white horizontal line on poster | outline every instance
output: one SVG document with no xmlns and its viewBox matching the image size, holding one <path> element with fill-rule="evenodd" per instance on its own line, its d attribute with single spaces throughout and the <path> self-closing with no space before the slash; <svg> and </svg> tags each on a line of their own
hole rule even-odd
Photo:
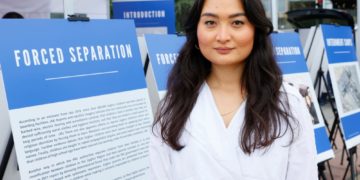
<svg viewBox="0 0 360 180">
<path fill-rule="evenodd" d="M 282 61 L 281 63 L 281 61 L 277 63 L 282 64 L 296 63 L 296 61 Z"/>
<path fill-rule="evenodd" d="M 93 76 L 103 75 L 107 74 L 111 74 L 118 73 L 118 71 L 107 71 L 105 72 L 90 73 L 88 74 L 82 74 L 67 76 L 55 77 L 49 78 L 45 78 L 46 81 L 57 80 L 63 79 L 76 78 L 82 77 Z"/>
<path fill-rule="evenodd" d="M 351 52 L 349 51 L 335 51 L 334 54 L 349 54 Z"/>
</svg>

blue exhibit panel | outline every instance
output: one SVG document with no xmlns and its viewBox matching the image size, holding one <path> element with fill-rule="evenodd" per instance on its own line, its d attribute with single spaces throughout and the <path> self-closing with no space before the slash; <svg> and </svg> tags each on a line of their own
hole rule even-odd
<svg viewBox="0 0 360 180">
<path fill-rule="evenodd" d="M 337 63 L 352 62 L 357 60 L 356 55 L 354 43 L 354 38 L 352 32 L 351 27 L 347 26 L 324 25 L 323 25 L 321 25 L 325 47 L 327 55 L 328 60 L 330 64 Z"/>
<path fill-rule="evenodd" d="M 308 72 L 307 66 L 306 66 L 302 48 L 298 34 L 294 33 L 275 33 L 271 34 L 272 43 L 273 43 L 274 52 L 277 62 L 283 73 L 284 74 L 299 73 L 304 72 Z"/>
<path fill-rule="evenodd" d="M 318 127 L 320 128 L 316 128 L 314 134 L 315 132 L 315 139 L 317 151 L 317 154 L 319 154 L 327 151 L 331 149 L 331 146 L 329 142 L 328 135 L 327 135 L 325 127 Z"/>
<path fill-rule="evenodd" d="M 275 56 L 277 61 L 284 75 L 298 73 L 308 73 L 307 65 L 306 65 L 302 47 L 300 41 L 298 34 L 294 33 L 274 33 L 271 35 Z M 324 126 L 314 129 L 316 145 L 317 149 L 317 155 L 327 151 L 331 150 L 331 146 Z"/>
<path fill-rule="evenodd" d="M 113 15 L 115 19 L 134 19 L 136 27 L 168 27 L 168 33 L 174 34 L 176 33 L 175 24 L 175 19 L 174 0 L 148 0 L 146 1 L 129 1 L 113 2 Z"/>
<path fill-rule="evenodd" d="M 179 37 L 175 35 L 149 35 L 145 35 L 145 37 L 147 46 L 149 59 L 153 69 L 155 78 L 157 85 L 159 91 L 166 90 L 167 81 L 169 73 L 173 66 L 176 61 L 179 51 L 185 42 L 186 38 L 184 37 Z"/>
<path fill-rule="evenodd" d="M 0 59 L 9 108 L 14 109 L 81 98 L 146 88 L 139 50 L 133 21 L 129 20 L 92 20 L 88 22 L 70 22 L 66 20 L 0 20 L 0 37 L 1 41 L 0 50 L 1 55 Z"/>
<path fill-rule="evenodd" d="M 360 120 L 359 122 L 360 116 L 360 112 L 353 114 L 341 118 L 342 127 L 344 131 L 344 135 L 346 140 L 348 140 L 357 136 L 360 135 Z"/>
</svg>

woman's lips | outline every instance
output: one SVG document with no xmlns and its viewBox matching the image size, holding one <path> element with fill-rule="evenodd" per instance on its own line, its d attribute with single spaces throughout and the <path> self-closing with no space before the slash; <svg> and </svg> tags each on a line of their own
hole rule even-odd
<svg viewBox="0 0 360 180">
<path fill-rule="evenodd" d="M 227 54 L 231 52 L 234 48 L 223 47 L 219 47 L 214 49 L 220 54 Z"/>
</svg>

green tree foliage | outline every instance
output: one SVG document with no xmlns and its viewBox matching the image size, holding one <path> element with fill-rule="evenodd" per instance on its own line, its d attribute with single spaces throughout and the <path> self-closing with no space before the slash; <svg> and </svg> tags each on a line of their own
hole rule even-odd
<svg viewBox="0 0 360 180">
<path fill-rule="evenodd" d="M 184 29 L 184 24 L 189 13 L 191 7 L 194 2 L 194 0 L 175 0 L 175 4 L 176 22 L 176 28 L 177 32 L 182 33 L 183 33 Z"/>
<path fill-rule="evenodd" d="M 109 5 L 110 3 L 110 19 L 114 18 L 113 17 L 113 0 L 110 0 Z"/>
</svg>

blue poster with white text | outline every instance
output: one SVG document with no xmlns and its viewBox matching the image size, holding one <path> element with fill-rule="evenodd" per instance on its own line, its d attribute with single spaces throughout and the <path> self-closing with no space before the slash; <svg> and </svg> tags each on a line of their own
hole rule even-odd
<svg viewBox="0 0 360 180">
<path fill-rule="evenodd" d="M 19 19 L 15 20 L 0 20 L 0 59 L 2 78 L 5 89 L 10 120 L 21 178 L 29 180 L 48 179 L 133 179 L 133 177 L 148 179 L 148 147 L 151 123 L 153 118 L 135 30 L 134 22 L 130 20 L 91 20 L 87 22 L 60 20 L 50 20 Z"/>
<path fill-rule="evenodd" d="M 333 92 L 335 97 L 336 105 L 340 118 L 340 125 L 342 129 L 347 149 L 354 147 L 360 143 L 360 75 L 359 66 L 356 55 L 354 36 L 351 27 L 347 26 L 321 25 L 321 32 L 323 36 L 323 40 L 326 54 Z"/>
<path fill-rule="evenodd" d="M 185 37 L 179 37 L 175 35 L 151 35 L 149 34 L 145 36 L 147 46 L 149 59 L 153 69 L 158 91 L 165 91 L 168 77 L 168 75 L 179 54 L 179 51 L 185 42 Z"/>
<path fill-rule="evenodd" d="M 175 25 L 175 5 L 174 0 L 137 0 L 133 1 L 119 0 L 115 0 L 113 3 L 113 14 L 114 12 L 113 18 L 118 19 L 133 19 L 137 28 L 147 28 L 162 27 L 166 27 L 167 31 L 166 35 L 167 34 L 176 34 Z"/>
<path fill-rule="evenodd" d="M 317 161 L 320 162 L 324 161 L 333 157 L 333 153 L 325 127 L 324 120 L 317 99 L 308 70 L 306 65 L 302 47 L 300 41 L 298 34 L 294 33 L 275 33 L 271 35 L 274 48 L 274 52 L 277 62 L 281 69 L 283 73 L 284 82 L 294 87 L 298 90 L 304 101 L 311 116 L 311 119 L 309 119 L 313 124 L 314 129 L 316 146 L 317 150 Z"/>
</svg>

